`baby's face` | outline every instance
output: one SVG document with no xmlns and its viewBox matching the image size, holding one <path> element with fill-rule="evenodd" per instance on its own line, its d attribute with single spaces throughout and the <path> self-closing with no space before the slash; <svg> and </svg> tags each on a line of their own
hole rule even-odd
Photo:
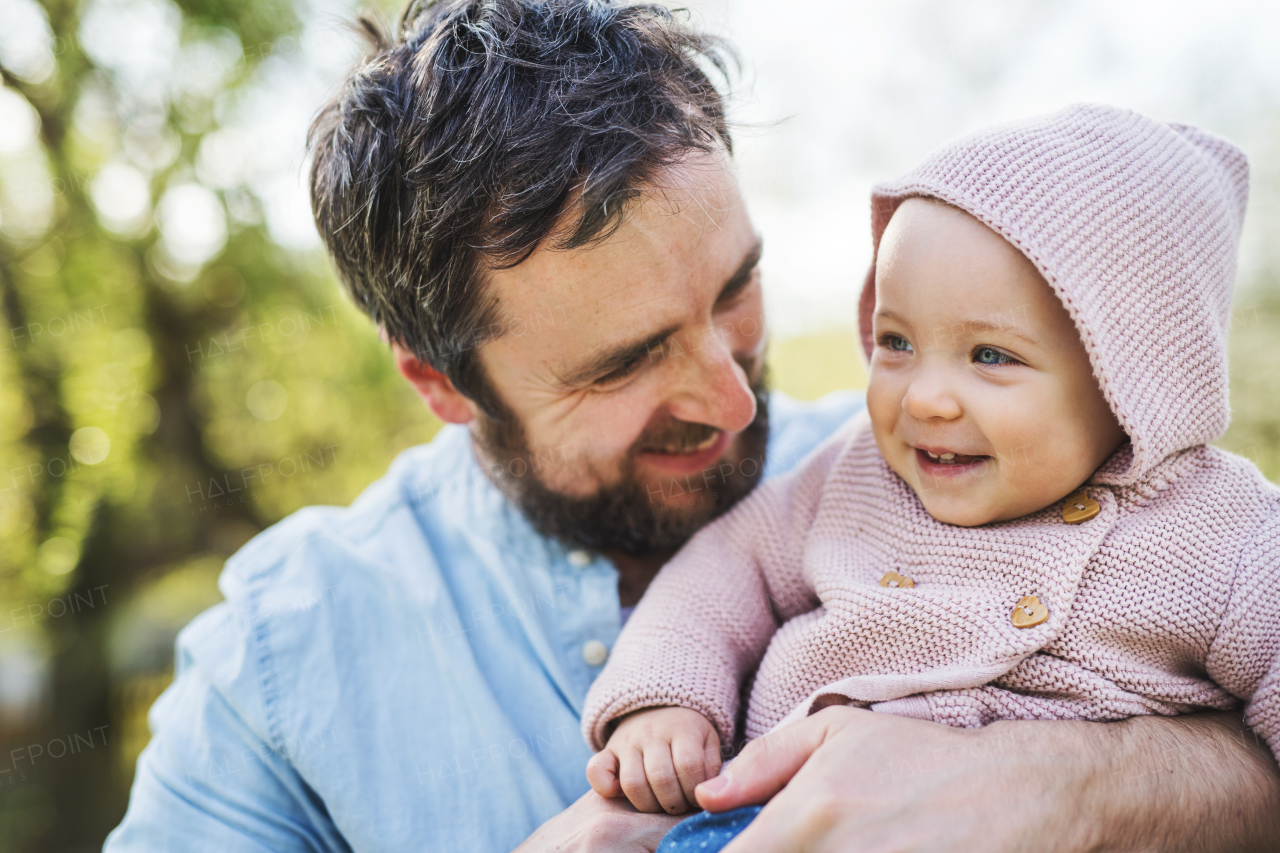
<svg viewBox="0 0 1280 853">
<path fill-rule="evenodd" d="M 966 527 L 1017 518 L 1059 501 L 1084 482 L 1126 437 L 1094 379 L 1085 349 L 1065 308 L 1028 259 L 992 230 L 962 211 L 925 199 L 908 199 L 896 210 L 882 238 L 876 268 L 875 344 L 868 390 L 868 407 L 878 447 L 890 466 L 915 490 L 929 513 L 941 521 Z"/>
</svg>

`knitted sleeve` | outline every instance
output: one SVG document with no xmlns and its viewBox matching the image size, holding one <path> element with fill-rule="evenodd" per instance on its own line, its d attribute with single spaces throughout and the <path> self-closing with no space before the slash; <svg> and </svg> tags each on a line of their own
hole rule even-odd
<svg viewBox="0 0 1280 853">
<path fill-rule="evenodd" d="M 700 712 L 714 724 L 723 744 L 733 741 L 742 681 L 756 668 L 779 624 L 818 605 L 802 574 L 804 540 L 815 514 L 826 476 L 852 433 L 848 425 L 837 432 L 788 475 L 763 484 L 726 515 L 704 528 L 660 571 L 622 631 L 607 664 L 589 692 L 583 714 L 583 735 L 594 750 L 602 749 L 616 719 L 647 707 L 680 706 Z"/>
<path fill-rule="evenodd" d="M 1225 615 L 1206 662 L 1207 674 L 1221 686 L 1246 701 L 1244 722 L 1271 747 L 1273 753 L 1280 760 L 1280 508 L 1258 529 L 1241 558 Z"/>
</svg>

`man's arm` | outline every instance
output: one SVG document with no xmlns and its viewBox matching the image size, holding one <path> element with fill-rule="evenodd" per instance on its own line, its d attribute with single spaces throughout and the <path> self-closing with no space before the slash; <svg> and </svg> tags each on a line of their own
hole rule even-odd
<svg viewBox="0 0 1280 853">
<path fill-rule="evenodd" d="M 287 759 L 263 740 L 210 680 L 201 665 L 184 656 L 183 639 L 179 640 L 180 672 L 173 685 L 158 699 L 149 716 L 154 735 L 139 759 L 126 817 L 107 839 L 104 853 L 139 853 L 155 851 L 183 851 L 187 853 L 245 853 L 262 851 L 347 853 L 350 849 L 315 795 L 305 786 Z M 200 616 L 209 631 L 230 631 L 225 607 Z"/>
<path fill-rule="evenodd" d="M 1280 849 L 1280 773 L 1268 748 L 1231 713 L 1205 713 L 1179 718 L 1141 717 L 1114 723 L 1047 721 L 998 722 L 982 729 L 964 730 L 847 707 L 833 707 L 751 743 L 722 775 L 698 788 L 699 803 L 717 811 L 772 799 L 760 815 L 724 853 L 780 853 L 797 850 L 843 853 L 889 849 L 905 851 L 1192 851 L 1274 851 Z"/>
</svg>

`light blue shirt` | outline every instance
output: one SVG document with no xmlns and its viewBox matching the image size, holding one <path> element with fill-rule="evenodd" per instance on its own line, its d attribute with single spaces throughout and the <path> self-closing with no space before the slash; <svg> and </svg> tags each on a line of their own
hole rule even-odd
<svg viewBox="0 0 1280 853">
<path fill-rule="evenodd" d="M 578 732 L 584 696 L 621 629 L 616 570 L 609 561 L 541 537 L 487 479 L 474 460 L 467 430 L 454 427 L 406 453 L 349 508 L 315 507 L 300 511 L 256 537 L 229 561 L 219 583 L 226 600 L 194 620 L 177 639 L 176 680 L 149 712 L 153 738 L 139 759 L 127 815 L 105 844 L 106 851 L 211 851 L 441 851 L 445 853 L 505 853 L 588 790 L 583 769 L 591 753 Z M 861 395 L 842 392 L 807 405 L 773 394 L 767 477 L 787 471 L 863 405 Z"/>
</svg>

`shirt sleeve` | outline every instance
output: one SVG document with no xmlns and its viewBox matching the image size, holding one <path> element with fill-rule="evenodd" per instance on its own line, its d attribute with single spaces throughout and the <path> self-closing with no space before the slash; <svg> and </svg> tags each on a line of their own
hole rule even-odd
<svg viewBox="0 0 1280 853">
<path fill-rule="evenodd" d="M 236 853 L 254 851 L 350 851 L 316 794 L 306 785 L 280 750 L 273 748 L 252 720 L 260 715 L 243 707 L 245 698 L 202 662 L 240 633 L 225 604 L 207 614 L 179 637 L 178 678 L 156 703 L 149 716 L 153 737 L 139 758 L 126 816 L 105 842 L 104 853 L 181 850 L 190 853 Z M 233 655 L 218 662 L 223 666 L 237 664 Z"/>
<path fill-rule="evenodd" d="M 1259 528 L 1242 555 L 1225 615 L 1206 661 L 1207 672 L 1214 681 L 1246 702 L 1244 722 L 1269 745 L 1274 755 L 1280 760 L 1280 510 L 1276 510 Z"/>
<path fill-rule="evenodd" d="M 616 719 L 646 707 L 680 706 L 701 712 L 716 728 L 723 744 L 733 742 L 742 682 L 758 665 L 772 636 L 782 623 L 819 605 L 803 574 L 804 543 L 815 516 L 827 476 L 854 431 L 846 425 L 789 474 L 764 483 L 727 514 L 702 530 L 663 568 L 628 621 L 604 669 L 588 694 L 583 717 L 583 735 L 594 750 L 602 749 Z"/>
</svg>

